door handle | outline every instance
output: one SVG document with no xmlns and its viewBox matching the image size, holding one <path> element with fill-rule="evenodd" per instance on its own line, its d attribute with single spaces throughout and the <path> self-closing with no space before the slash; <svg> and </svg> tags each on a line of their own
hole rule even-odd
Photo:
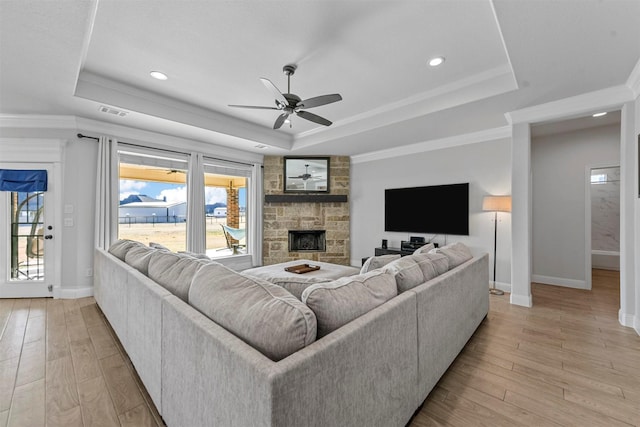
<svg viewBox="0 0 640 427">
<path fill-rule="evenodd" d="M 44 238 L 48 240 L 53 239 L 53 236 L 51 235 L 45 235 Z"/>
</svg>

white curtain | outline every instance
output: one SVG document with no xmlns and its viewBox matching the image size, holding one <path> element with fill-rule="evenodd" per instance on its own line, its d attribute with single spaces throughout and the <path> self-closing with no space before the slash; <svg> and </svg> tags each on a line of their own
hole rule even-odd
<svg viewBox="0 0 640 427">
<path fill-rule="evenodd" d="M 248 209 L 250 210 L 247 214 L 248 227 L 249 231 L 248 244 L 252 258 L 252 266 L 258 266 L 262 265 L 262 261 L 263 229 L 262 230 L 263 218 L 263 165 L 256 163 L 253 167 L 251 178 L 252 182 L 250 186 Z"/>
<path fill-rule="evenodd" d="M 116 140 L 105 136 L 100 136 L 98 143 L 98 151 L 96 193 L 95 234 L 95 244 L 97 248 L 107 249 L 117 239 L 118 217 L 118 202 L 119 180 L 118 166 L 119 162 L 118 157 L 118 145 Z"/>
<path fill-rule="evenodd" d="M 187 179 L 187 190 L 188 194 L 187 199 L 187 250 L 196 253 L 206 253 L 206 235 L 205 212 L 204 176 L 203 155 L 200 153 L 191 153 L 189 160 L 189 165 Z"/>
</svg>

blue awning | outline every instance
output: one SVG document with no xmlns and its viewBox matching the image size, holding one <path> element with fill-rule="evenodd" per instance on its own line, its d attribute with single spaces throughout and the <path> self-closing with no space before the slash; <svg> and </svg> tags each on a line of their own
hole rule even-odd
<svg viewBox="0 0 640 427">
<path fill-rule="evenodd" d="M 26 192 L 47 191 L 47 170 L 22 170 L 0 169 L 0 191 L 21 192 Z"/>
</svg>

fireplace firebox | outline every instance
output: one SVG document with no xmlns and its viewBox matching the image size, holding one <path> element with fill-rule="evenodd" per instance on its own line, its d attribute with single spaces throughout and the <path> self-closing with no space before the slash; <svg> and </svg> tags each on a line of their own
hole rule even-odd
<svg viewBox="0 0 640 427">
<path fill-rule="evenodd" d="M 326 252 L 326 245 L 325 230 L 289 230 L 288 235 L 289 239 L 289 252 Z"/>
</svg>

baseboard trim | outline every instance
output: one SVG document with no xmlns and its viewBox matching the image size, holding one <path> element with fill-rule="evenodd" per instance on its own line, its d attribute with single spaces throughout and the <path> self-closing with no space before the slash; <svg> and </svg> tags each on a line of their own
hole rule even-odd
<svg viewBox="0 0 640 427">
<path fill-rule="evenodd" d="M 492 284 L 496 284 L 494 286 L 498 289 L 504 291 L 502 292 L 511 293 L 511 285 L 510 283 L 500 282 L 494 282 L 490 281 L 490 287 Z"/>
<path fill-rule="evenodd" d="M 511 293 L 510 299 L 510 303 L 514 305 L 517 305 L 526 307 L 531 308 L 533 304 L 532 303 L 532 296 L 530 295 L 519 295 Z"/>
<path fill-rule="evenodd" d="M 544 284 L 560 286 L 579 289 L 589 289 L 585 281 L 583 280 L 569 279 L 549 276 L 537 275 L 532 275 L 532 282 Z"/>
<path fill-rule="evenodd" d="M 53 297 L 57 299 L 75 299 L 93 296 L 94 294 L 94 290 L 93 286 L 78 287 L 72 288 L 64 288 L 60 286 L 54 286 L 53 291 Z"/>
<path fill-rule="evenodd" d="M 633 328 L 640 337 L 640 316 L 636 315 L 637 316 L 634 316 Z"/>
</svg>

